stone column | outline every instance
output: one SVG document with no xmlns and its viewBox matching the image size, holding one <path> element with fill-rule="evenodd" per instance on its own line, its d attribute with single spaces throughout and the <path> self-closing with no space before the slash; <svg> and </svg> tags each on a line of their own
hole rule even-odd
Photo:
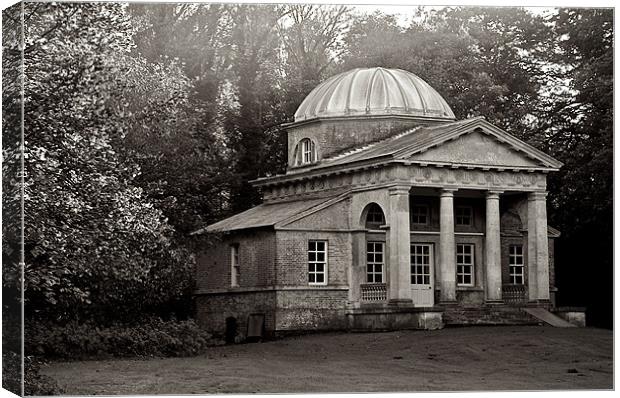
<svg viewBox="0 0 620 398">
<path fill-rule="evenodd" d="M 547 221 L 546 202 L 547 192 L 531 192 L 528 197 L 528 281 L 529 301 L 547 301 L 550 299 L 549 286 L 549 263 Z"/>
<path fill-rule="evenodd" d="M 442 189 L 440 196 L 440 231 L 439 254 L 440 273 L 441 277 L 440 284 L 441 289 L 440 296 L 440 301 L 446 303 L 456 302 L 456 257 L 455 246 L 454 223 L 454 214 L 453 197 L 455 189 Z"/>
<path fill-rule="evenodd" d="M 412 303 L 412 297 L 410 277 L 410 229 L 409 206 L 409 186 L 402 186 L 398 185 L 389 189 L 389 231 L 388 235 L 389 253 L 389 302 L 393 304 L 406 303 Z"/>
<path fill-rule="evenodd" d="M 485 244 L 485 282 L 486 302 L 497 303 L 502 301 L 502 283 L 501 260 L 500 216 L 499 203 L 499 191 L 489 191 L 486 195 L 486 221 Z"/>
</svg>

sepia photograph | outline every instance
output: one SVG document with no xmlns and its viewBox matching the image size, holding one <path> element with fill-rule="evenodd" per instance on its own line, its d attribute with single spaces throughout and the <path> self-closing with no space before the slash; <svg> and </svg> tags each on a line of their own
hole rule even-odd
<svg viewBox="0 0 620 398">
<path fill-rule="evenodd" d="M 9 396 L 81 396 L 481 392 L 592 392 L 614 391 L 614 6 L 522 5 L 329 3 L 53 1 L 43 0 L 2 5 L 2 386 Z"/>
</svg>

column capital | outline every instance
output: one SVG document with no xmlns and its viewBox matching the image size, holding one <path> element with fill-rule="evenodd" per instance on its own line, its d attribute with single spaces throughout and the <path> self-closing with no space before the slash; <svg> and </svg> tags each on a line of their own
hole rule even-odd
<svg viewBox="0 0 620 398">
<path fill-rule="evenodd" d="M 453 197 L 455 192 L 459 189 L 456 188 L 442 188 L 440 192 L 440 197 Z"/>
<path fill-rule="evenodd" d="M 411 187 L 408 185 L 396 185 L 388 188 L 388 191 L 389 195 L 409 195 L 409 194 Z"/>
<path fill-rule="evenodd" d="M 537 191 L 535 192 L 530 192 L 528 195 L 528 201 L 546 200 L 546 198 L 548 194 L 548 192 L 544 191 Z"/>
<path fill-rule="evenodd" d="M 485 195 L 487 199 L 499 199 L 499 195 L 503 193 L 505 191 L 493 190 L 488 190 Z"/>
</svg>

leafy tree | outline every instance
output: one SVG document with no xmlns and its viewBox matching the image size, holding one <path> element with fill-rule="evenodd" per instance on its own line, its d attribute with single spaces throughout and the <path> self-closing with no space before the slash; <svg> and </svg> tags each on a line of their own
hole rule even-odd
<svg viewBox="0 0 620 398">
<path fill-rule="evenodd" d="M 231 13 L 233 23 L 230 85 L 224 113 L 224 126 L 232 154 L 232 169 L 236 177 L 231 185 L 230 207 L 233 212 L 244 210 L 260 202 L 260 194 L 247 182 L 271 172 L 282 170 L 285 154 L 285 135 L 276 127 L 285 120 L 286 115 L 281 112 L 281 90 L 278 58 L 279 46 L 277 31 L 277 23 L 286 11 L 280 7 L 268 5 L 236 6 Z"/>
<path fill-rule="evenodd" d="M 566 304 L 587 305 L 591 322 L 611 328 L 613 293 L 613 76 L 613 9 L 562 9 L 553 18 L 556 67 L 549 72 L 550 80 L 560 85 L 568 80 L 568 89 L 551 91 L 548 95 L 548 104 L 545 122 L 539 127 L 545 132 L 549 152 L 565 164 L 558 174 L 551 176 L 550 185 L 551 220 L 564 232 L 558 251 L 558 279 L 562 284 L 561 297 Z M 588 272 L 584 272 L 584 266 L 590 267 Z"/>
<path fill-rule="evenodd" d="M 132 27 L 122 4 L 26 3 L 25 8 L 28 22 L 25 26 L 24 124 L 26 181 L 24 202 L 25 220 L 24 238 L 26 258 L 25 279 L 27 315 L 66 319 L 83 316 L 104 318 L 129 316 L 136 311 L 146 310 L 181 294 L 188 286 L 191 260 L 185 250 L 174 246 L 173 231 L 159 210 L 145 198 L 143 190 L 132 184 L 140 171 L 134 163 L 123 163 L 116 148 L 126 135 L 133 113 L 125 95 L 131 88 L 125 78 L 135 67 L 127 57 L 132 45 Z M 4 146 L 8 158 L 16 157 L 20 147 Z M 2 246 L 5 253 L 18 248 Z M 19 85 L 7 88 L 14 94 Z M 15 46 L 4 51 L 20 51 Z M 19 126 L 4 126 L 15 131 Z"/>
<path fill-rule="evenodd" d="M 305 97 L 328 76 L 328 72 L 333 72 L 334 63 L 342 54 L 345 48 L 342 39 L 343 33 L 348 27 L 350 16 L 350 8 L 343 6 L 294 5 L 285 6 L 285 15 L 278 21 L 279 38 L 284 49 L 283 65 L 284 111 L 288 117 L 292 116 Z"/>
</svg>

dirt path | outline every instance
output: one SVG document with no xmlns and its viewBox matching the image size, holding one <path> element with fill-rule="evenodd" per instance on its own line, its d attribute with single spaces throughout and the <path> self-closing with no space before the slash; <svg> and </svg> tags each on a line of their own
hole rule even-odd
<svg viewBox="0 0 620 398">
<path fill-rule="evenodd" d="M 163 394 L 343 392 L 490 390 L 607 389 L 613 388 L 613 331 L 597 329 L 562 329 L 547 327 L 471 327 L 446 329 L 439 331 L 404 331 L 385 333 L 350 333 L 301 336 L 271 342 L 215 347 L 202 357 L 142 360 L 115 360 L 53 363 L 41 371 L 56 379 L 68 394 L 88 395 L 93 394 Z"/>
</svg>

